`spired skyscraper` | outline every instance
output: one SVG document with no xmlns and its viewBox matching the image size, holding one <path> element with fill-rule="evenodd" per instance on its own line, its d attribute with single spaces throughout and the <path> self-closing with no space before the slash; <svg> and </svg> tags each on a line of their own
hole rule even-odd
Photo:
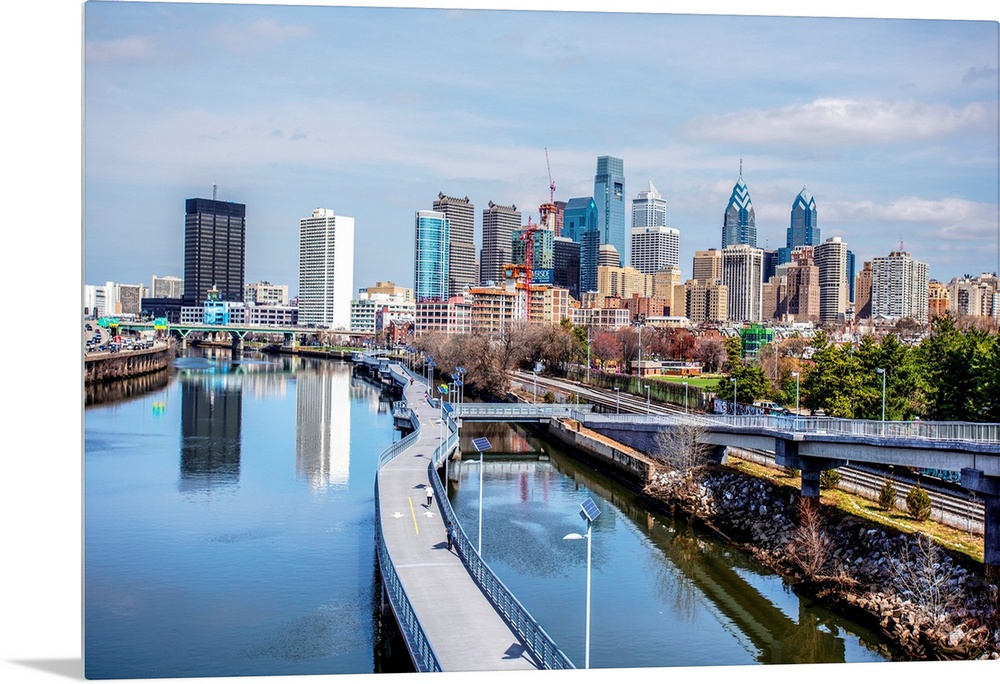
<svg viewBox="0 0 1000 684">
<path fill-rule="evenodd" d="M 791 262 L 791 252 L 795 247 L 804 246 L 816 246 L 821 244 L 821 232 L 818 226 L 816 201 L 804 186 L 793 202 L 790 217 L 790 224 L 786 234 L 786 246 L 779 249 L 779 263 L 783 264 Z"/>
<path fill-rule="evenodd" d="M 610 156 L 600 156 L 597 160 L 597 172 L 595 176 L 594 193 L 593 197 L 598 208 L 598 225 L 601 244 L 610 244 L 615 247 L 623 263 L 628 263 L 628 256 L 625 229 L 625 180 L 622 159 Z"/>
<path fill-rule="evenodd" d="M 756 247 L 756 236 L 755 213 L 747 187 L 742 177 L 742 162 L 741 160 L 739 178 L 734 188 L 724 215 L 724 220 L 722 230 L 722 248 L 740 244 Z"/>
<path fill-rule="evenodd" d="M 336 216 L 332 209 L 316 208 L 310 217 L 300 218 L 299 260 L 298 322 L 303 325 L 331 326 L 338 330 L 350 330 L 350 305 L 353 294 L 354 242 L 354 217 Z"/>
<path fill-rule="evenodd" d="M 206 301 L 209 291 L 217 289 L 221 301 L 242 302 L 245 282 L 245 204 L 197 198 L 186 199 L 184 258 L 184 284 L 183 305 L 188 306 L 200 306 Z"/>
<path fill-rule="evenodd" d="M 450 226 L 447 216 L 442 212 L 423 210 L 415 212 L 415 297 L 417 302 L 440 301 L 447 301 L 449 282 Z"/>
<path fill-rule="evenodd" d="M 476 258 L 474 240 L 474 206 L 467 197 L 462 198 L 452 197 L 439 193 L 438 199 L 433 202 L 432 209 L 445 214 L 449 222 L 449 262 L 448 289 L 449 297 L 459 296 L 466 288 L 477 285 Z"/>
</svg>

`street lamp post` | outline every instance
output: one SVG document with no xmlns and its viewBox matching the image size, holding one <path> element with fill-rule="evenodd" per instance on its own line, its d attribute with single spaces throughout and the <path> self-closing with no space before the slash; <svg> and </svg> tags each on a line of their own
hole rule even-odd
<svg viewBox="0 0 1000 684">
<path fill-rule="evenodd" d="M 685 409 L 685 413 L 688 413 L 688 381 L 687 383 L 686 381 L 682 383 L 684 387 L 685 395 L 684 403 Z"/>
<path fill-rule="evenodd" d="M 797 371 L 793 371 L 792 374 L 796 379 L 796 416 L 800 415 L 799 414 L 799 401 L 800 379 L 800 373 Z"/>
<path fill-rule="evenodd" d="M 647 399 L 646 414 L 649 415 L 650 413 L 650 386 L 649 384 L 645 384 L 645 388 L 647 393 Z"/>
<path fill-rule="evenodd" d="M 585 669 L 589 669 L 590 655 L 590 624 L 591 602 L 591 568 L 592 546 L 592 526 L 593 520 L 600 515 L 600 511 L 592 499 L 588 498 L 581 505 L 580 515 L 587 521 L 587 531 L 585 536 L 577 533 L 571 533 L 564 536 L 563 540 L 581 540 L 586 538 L 587 542 L 586 602 L 585 633 Z"/>
<path fill-rule="evenodd" d="M 620 413 L 620 388 L 616 387 L 615 386 L 614 390 L 616 393 L 616 414 Z"/>
<path fill-rule="evenodd" d="M 533 404 L 537 404 L 537 372 L 533 370 L 532 372 L 533 376 Z"/>
<path fill-rule="evenodd" d="M 730 379 L 733 384 L 734 391 L 733 408 L 732 415 L 735 423 L 736 410 L 737 400 L 737 382 L 736 378 L 732 377 Z"/>
<path fill-rule="evenodd" d="M 642 324 L 643 322 L 641 316 L 637 317 L 638 339 L 638 348 L 637 371 L 637 378 L 641 379 L 642 375 L 641 364 L 641 336 Z"/>
<path fill-rule="evenodd" d="M 885 410 L 886 388 L 886 374 L 885 369 L 880 367 L 876 369 L 876 373 L 882 376 L 882 401 L 881 420 L 883 424 L 885 421 Z"/>
<path fill-rule="evenodd" d="M 590 377 L 591 355 L 591 345 L 592 341 L 588 334 L 587 345 L 587 357 L 586 380 L 587 384 L 591 383 L 590 382 Z"/>
<path fill-rule="evenodd" d="M 473 445 L 479 453 L 479 508 L 477 555 L 482 556 L 482 539 L 483 535 L 482 526 L 483 498 L 483 452 L 492 449 L 491 445 L 488 439 L 484 437 L 480 437 L 473 440 Z"/>
</svg>

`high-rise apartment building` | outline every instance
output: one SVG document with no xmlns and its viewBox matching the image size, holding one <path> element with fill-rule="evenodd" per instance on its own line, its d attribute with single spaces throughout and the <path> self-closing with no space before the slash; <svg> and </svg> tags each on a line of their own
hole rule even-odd
<svg viewBox="0 0 1000 684">
<path fill-rule="evenodd" d="M 945 315 L 950 309 L 950 303 L 951 297 L 948 285 L 939 281 L 933 280 L 929 280 L 928 305 L 928 318 L 932 320 L 937 317 Z"/>
<path fill-rule="evenodd" d="M 741 322 L 759 322 L 761 318 L 763 251 L 746 244 L 733 244 L 722 250 L 723 265 L 722 270 L 722 283 L 728 287 L 728 300 L 727 304 L 729 320 Z"/>
<path fill-rule="evenodd" d="M 598 266 L 616 267 L 621 267 L 621 261 L 620 254 L 613 244 L 600 244 L 598 251 Z"/>
<path fill-rule="evenodd" d="M 427 210 L 419 210 L 415 216 L 415 263 L 414 269 L 415 294 L 417 302 L 426 301 L 448 301 L 450 253 L 450 225 L 447 216 L 442 212 Z"/>
<path fill-rule="evenodd" d="M 820 299 L 821 293 L 819 269 L 814 262 L 814 246 L 800 246 L 792 249 L 791 263 L 779 266 L 779 273 L 786 277 L 785 306 L 785 315 L 787 320 L 797 322 L 818 322 L 820 318 Z"/>
<path fill-rule="evenodd" d="M 836 321 L 843 318 L 849 304 L 849 288 L 847 280 L 847 259 L 848 255 L 847 244 L 839 237 L 832 237 L 814 247 L 814 259 L 819 271 L 820 295 L 820 322 Z"/>
<path fill-rule="evenodd" d="M 625 182 L 623 160 L 613 156 L 600 156 L 597 160 L 597 170 L 594 181 L 594 197 L 598 211 L 598 226 L 600 233 L 600 243 L 613 245 L 624 262 L 628 263 L 628 245 L 625 238 Z M 620 261 L 616 266 L 623 265 Z"/>
<path fill-rule="evenodd" d="M 500 205 L 490 201 L 487 209 L 484 209 L 482 222 L 483 228 L 482 246 L 480 262 L 480 283 L 492 282 L 499 283 L 504 279 L 504 265 L 511 262 L 511 248 L 513 235 L 521 226 L 521 214 L 514 205 Z"/>
<path fill-rule="evenodd" d="M 684 306 L 684 312 L 677 312 L 684 315 L 693 323 L 702 323 L 706 322 L 723 323 L 729 319 L 728 312 L 728 287 L 717 281 L 713 281 L 706 283 L 696 279 L 691 279 L 685 283 L 684 288 L 685 301 Z"/>
<path fill-rule="evenodd" d="M 928 264 L 914 260 L 908 252 L 900 251 L 893 251 L 886 257 L 876 257 L 872 262 L 872 317 L 895 318 L 912 318 L 920 322 L 927 322 L 928 308 Z"/>
<path fill-rule="evenodd" d="M 476 267 L 476 255 L 474 243 L 474 206 L 467 196 L 463 198 L 451 197 L 439 192 L 438 199 L 433 202 L 432 209 L 442 213 L 447 217 L 449 224 L 449 251 L 448 288 L 449 296 L 459 296 L 466 288 L 476 285 L 478 281 L 478 275 Z"/>
<path fill-rule="evenodd" d="M 598 225 L 598 210 L 594 198 L 590 197 L 570 198 L 566 205 L 563 214 L 562 236 L 572 240 L 580 245 L 580 293 L 597 291 L 597 268 L 599 264 L 599 248 L 601 243 Z"/>
<path fill-rule="evenodd" d="M 300 325 L 328 326 L 338 330 L 348 330 L 350 326 L 350 305 L 353 293 L 355 220 L 351 217 L 337 216 L 332 209 L 316 208 L 309 217 L 300 219 L 299 242 L 299 264 L 298 321 Z"/>
<path fill-rule="evenodd" d="M 171 299 L 182 299 L 184 292 L 184 280 L 175 276 L 161 276 L 151 275 L 150 297 L 158 299 L 166 298 Z"/>
<path fill-rule="evenodd" d="M 714 282 L 721 282 L 722 278 L 722 252 L 717 249 L 713 248 L 708 250 L 700 250 L 695 252 L 693 259 L 693 270 L 692 277 L 701 283 L 706 284 Z"/>
<path fill-rule="evenodd" d="M 722 237 L 722 249 L 732 245 L 742 244 L 756 247 L 756 236 L 755 213 L 746 183 L 742 177 L 742 163 L 741 161 L 739 178 L 733 190 L 723 218 Z"/>
<path fill-rule="evenodd" d="M 185 208 L 184 286 L 183 303 L 188 306 L 200 306 L 207 300 L 209 291 L 218 290 L 220 301 L 242 302 L 245 279 L 246 212 L 244 204 L 199 198 L 186 199 Z"/>
<path fill-rule="evenodd" d="M 815 198 L 804 187 L 792 203 L 789 227 L 786 232 L 786 246 L 779 250 L 779 263 L 789 263 L 791 259 L 791 252 L 795 247 L 811 245 L 815 246 L 821 244 L 821 232 L 817 222 L 817 212 Z"/>
</svg>

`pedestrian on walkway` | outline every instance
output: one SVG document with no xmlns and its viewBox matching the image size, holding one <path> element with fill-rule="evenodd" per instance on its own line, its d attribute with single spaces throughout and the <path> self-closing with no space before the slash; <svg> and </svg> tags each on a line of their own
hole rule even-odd
<svg viewBox="0 0 1000 684">
<path fill-rule="evenodd" d="M 425 489 L 427 504 L 427 508 L 430 509 L 433 501 L 433 489 L 431 484 L 425 485 Z"/>
<path fill-rule="evenodd" d="M 452 524 L 449 520 L 446 525 L 446 529 L 447 547 L 449 551 L 451 551 L 453 542 L 454 534 L 454 529 Z"/>
</svg>

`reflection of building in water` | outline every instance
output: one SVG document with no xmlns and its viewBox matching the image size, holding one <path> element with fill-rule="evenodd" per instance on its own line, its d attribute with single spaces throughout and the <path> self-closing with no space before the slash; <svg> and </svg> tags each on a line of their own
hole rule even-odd
<svg viewBox="0 0 1000 684">
<path fill-rule="evenodd" d="M 225 383 L 225 376 L 206 374 L 183 380 L 181 384 L 181 467 L 180 490 L 185 491 L 207 491 L 220 486 L 233 486 L 239 482 L 241 447 L 242 395 L 238 383 Z"/>
<path fill-rule="evenodd" d="M 346 486 L 349 477 L 350 455 L 350 404 L 345 402 L 351 380 L 349 369 L 341 365 L 323 364 L 317 366 L 315 372 L 296 374 L 296 473 L 301 477 L 306 478 L 312 487 Z"/>
</svg>

